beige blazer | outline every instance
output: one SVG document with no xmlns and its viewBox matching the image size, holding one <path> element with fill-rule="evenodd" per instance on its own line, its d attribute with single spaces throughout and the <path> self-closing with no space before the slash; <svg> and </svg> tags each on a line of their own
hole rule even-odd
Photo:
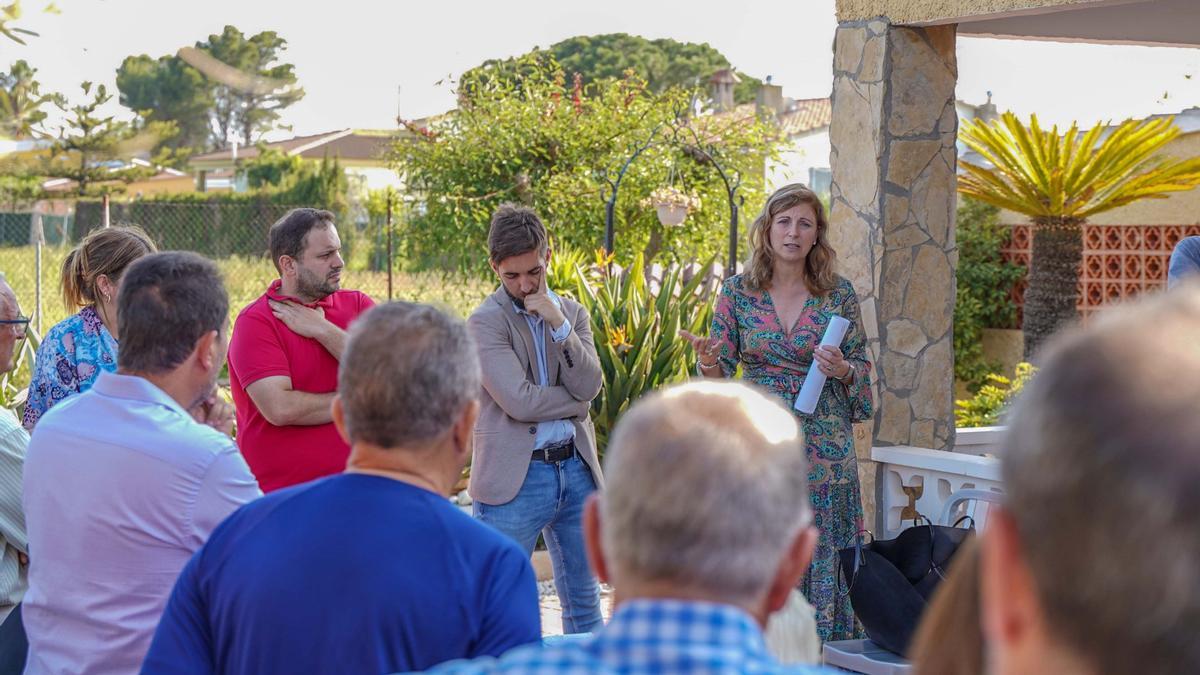
<svg viewBox="0 0 1200 675">
<path fill-rule="evenodd" d="M 538 422 L 569 419 L 575 428 L 575 443 L 598 488 L 604 487 L 595 445 L 594 430 L 589 414 L 591 401 L 599 394 L 602 384 L 602 375 L 592 336 L 589 316 L 585 308 L 577 302 L 561 296 L 562 310 L 573 328 L 566 340 L 557 344 L 549 337 L 549 328 L 544 326 L 549 387 L 538 387 L 534 369 L 537 363 L 532 334 L 524 317 L 517 313 L 504 289 L 500 288 L 480 305 L 468 319 L 468 328 L 477 345 L 482 371 L 481 411 L 474 429 L 473 457 L 468 491 L 473 499 L 492 506 L 507 503 L 516 496 L 525 479 L 531 459 Z"/>
</svg>

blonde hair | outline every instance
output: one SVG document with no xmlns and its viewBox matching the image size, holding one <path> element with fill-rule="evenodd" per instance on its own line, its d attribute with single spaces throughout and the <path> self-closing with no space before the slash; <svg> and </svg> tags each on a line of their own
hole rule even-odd
<svg viewBox="0 0 1200 675">
<path fill-rule="evenodd" d="M 65 304 L 70 311 L 97 303 L 99 294 L 96 287 L 98 276 L 105 275 L 115 284 L 128 265 L 146 255 L 157 252 L 157 247 L 146 232 L 136 226 L 123 226 L 92 230 L 64 259 L 61 274 L 61 287 Z"/>
<path fill-rule="evenodd" d="M 793 183 L 779 188 L 767 200 L 762 211 L 752 224 L 749 235 L 751 253 L 744 275 L 747 287 L 756 291 L 762 290 L 769 286 L 773 276 L 773 255 L 770 245 L 770 228 L 775 217 L 780 213 L 801 204 L 808 204 L 813 207 L 817 223 L 817 240 L 806 257 L 804 284 L 813 296 L 823 296 L 837 287 L 834 269 L 836 253 L 828 241 L 828 222 L 823 205 L 816 194 L 803 184 Z"/>
</svg>

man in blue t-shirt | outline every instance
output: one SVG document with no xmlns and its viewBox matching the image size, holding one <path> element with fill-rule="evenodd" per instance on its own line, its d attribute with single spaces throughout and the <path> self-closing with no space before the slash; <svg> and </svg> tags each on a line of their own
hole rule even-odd
<svg viewBox="0 0 1200 675">
<path fill-rule="evenodd" d="M 222 523 L 181 572 L 144 664 L 143 673 L 393 672 L 425 669 L 450 659 L 498 654 L 541 638 L 535 577 L 527 557 L 510 539 L 462 513 L 446 499 L 471 452 L 471 434 L 479 408 L 480 372 L 474 346 L 462 322 L 426 305 L 391 303 L 371 310 L 353 324 L 342 360 L 332 414 L 335 425 L 352 446 L 346 473 L 276 492 L 242 508 Z"/>
</svg>

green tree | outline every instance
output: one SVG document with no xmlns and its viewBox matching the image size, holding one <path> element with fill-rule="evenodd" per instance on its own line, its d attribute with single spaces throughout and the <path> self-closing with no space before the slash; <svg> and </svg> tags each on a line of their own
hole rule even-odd
<svg viewBox="0 0 1200 675">
<path fill-rule="evenodd" d="M 250 146 L 267 132 L 276 128 L 283 109 L 299 101 L 304 95 L 304 90 L 296 85 L 297 80 L 293 64 L 279 62 L 288 42 L 273 31 L 264 31 L 248 38 L 237 28 L 226 25 L 222 33 L 210 35 L 207 40 L 196 43 L 196 48 L 229 68 L 209 68 L 205 73 L 213 83 L 213 140 L 215 145 L 222 146 L 232 138 L 239 138 L 243 146 Z"/>
<path fill-rule="evenodd" d="M 210 147 L 211 114 L 214 104 L 213 86 L 200 72 L 176 55 L 164 56 L 154 59 L 147 55 L 128 56 L 117 70 L 116 81 L 121 104 L 137 112 L 148 122 L 174 122 L 179 132 L 165 142 L 165 146 L 176 151 L 186 148 L 202 150 Z"/>
<path fill-rule="evenodd" d="M 617 262 L 628 263 L 636 252 L 684 261 L 710 257 L 727 246 L 728 208 L 725 190 L 715 170 L 696 149 L 689 128 L 713 147 L 727 171 L 742 175 L 741 197 L 754 206 L 763 200 L 763 165 L 775 151 L 777 134 L 769 121 L 677 117 L 689 110 L 690 92 L 677 88 L 658 94 L 632 73 L 619 80 L 601 80 L 590 87 L 566 83 L 565 73 L 551 65 L 523 63 L 521 79 L 492 77 L 464 81 L 460 86 L 460 108 L 427 128 L 411 127 L 413 137 L 397 142 L 392 158 L 419 202 L 410 214 L 404 241 L 409 259 L 423 265 L 486 270 L 486 233 L 491 213 L 499 203 L 512 200 L 536 207 L 558 241 L 588 252 L 602 245 L 609 183 L 632 154 L 649 139 L 655 139 L 629 166 L 619 189 L 615 212 Z M 671 186 L 699 199 L 700 204 L 681 226 L 664 227 L 644 201 L 656 187 Z"/>
<path fill-rule="evenodd" d="M 1176 159 L 1158 155 L 1180 133 L 1171 117 L 1126 121 L 1112 128 L 1099 124 L 1082 134 L 1075 123 L 1061 136 L 1056 128 L 1042 130 L 1035 115 L 1027 126 L 1010 112 L 990 124 L 976 121 L 965 122 L 958 136 L 990 165 L 959 161 L 965 173 L 959 180 L 960 193 L 1030 217 L 1033 227 L 1033 248 L 1024 303 L 1023 327 L 1026 357 L 1032 355 L 1058 329 L 1076 318 L 1077 288 L 1083 246 L 1082 226 L 1088 217 L 1146 198 L 1166 198 L 1170 192 L 1188 190 L 1200 185 L 1200 158 Z"/>
<path fill-rule="evenodd" d="M 15 139 L 23 139 L 32 137 L 38 134 L 47 115 L 43 107 L 58 100 L 58 96 L 50 93 L 44 94 L 40 92 L 40 83 L 35 79 L 37 71 L 24 60 L 19 60 L 12 64 L 8 73 L 0 73 L 0 133 Z"/>
<path fill-rule="evenodd" d="M 299 204 L 311 204 L 339 212 L 343 211 L 347 205 L 348 181 L 338 159 L 325 157 L 318 164 L 259 144 L 259 155 L 241 165 L 246 175 L 248 187 L 260 192 L 273 195 L 281 199 L 280 203 Z"/>
<path fill-rule="evenodd" d="M 987 381 L 987 375 L 999 369 L 999 364 L 987 361 L 983 356 L 982 337 L 984 328 L 1010 328 L 1016 324 L 1016 306 L 1011 294 L 1015 285 L 1025 274 L 1024 268 L 1003 258 L 1001 251 L 1010 233 L 999 221 L 999 208 L 971 198 L 964 198 L 958 207 L 955 233 L 958 255 L 954 332 L 955 376 L 966 383 L 970 391 L 975 392 Z"/>
<path fill-rule="evenodd" d="M 653 40 L 623 33 L 590 36 L 576 36 L 557 43 L 546 49 L 536 49 L 520 57 L 488 61 L 463 75 L 463 81 L 495 77 L 511 79 L 530 63 L 557 63 L 568 74 L 579 73 L 585 86 L 601 80 L 622 78 L 630 68 L 646 82 L 648 89 L 654 93 L 663 93 L 674 87 L 690 88 L 704 85 L 715 71 L 732 67 L 729 59 L 707 43 L 681 42 L 667 38 Z M 761 83 L 759 79 L 740 74 L 741 81 L 735 89 L 735 100 L 739 103 L 753 102 Z"/>
<path fill-rule="evenodd" d="M 67 118 L 60 128 L 57 140 L 51 148 L 44 173 L 52 176 L 72 179 L 77 183 L 76 192 L 77 196 L 88 196 L 124 190 L 122 183 L 131 182 L 152 174 L 154 170 L 147 167 L 118 166 L 122 156 L 126 154 L 126 144 L 136 140 L 137 131 L 132 124 L 102 114 L 98 111 L 112 98 L 104 84 L 94 87 L 91 82 L 83 82 L 81 88 L 88 102 L 71 106 L 64 99 L 56 102 Z"/>
</svg>

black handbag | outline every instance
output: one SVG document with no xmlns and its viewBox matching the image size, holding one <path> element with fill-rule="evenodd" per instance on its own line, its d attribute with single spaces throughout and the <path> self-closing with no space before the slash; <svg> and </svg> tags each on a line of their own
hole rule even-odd
<svg viewBox="0 0 1200 675">
<path fill-rule="evenodd" d="M 937 526 L 923 516 L 918 516 L 913 527 L 903 530 L 895 539 L 863 541 L 870 532 L 859 532 L 853 545 L 839 550 L 841 578 L 848 580 L 848 591 L 852 607 L 864 627 L 869 638 L 883 648 L 904 656 L 925 608 L 938 584 L 943 580 L 960 545 L 974 534 L 974 521 L 968 516 L 963 516 L 952 526 Z M 958 526 L 965 521 L 970 522 L 967 528 Z"/>
</svg>

